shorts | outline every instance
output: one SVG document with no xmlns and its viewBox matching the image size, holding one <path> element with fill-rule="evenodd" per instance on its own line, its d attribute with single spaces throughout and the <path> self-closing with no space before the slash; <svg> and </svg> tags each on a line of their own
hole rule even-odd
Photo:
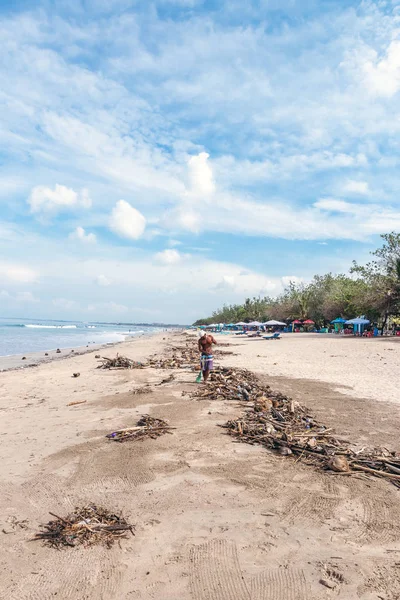
<svg viewBox="0 0 400 600">
<path fill-rule="evenodd" d="M 213 369 L 213 355 L 202 354 L 201 359 L 201 367 L 202 371 L 209 371 Z"/>
</svg>

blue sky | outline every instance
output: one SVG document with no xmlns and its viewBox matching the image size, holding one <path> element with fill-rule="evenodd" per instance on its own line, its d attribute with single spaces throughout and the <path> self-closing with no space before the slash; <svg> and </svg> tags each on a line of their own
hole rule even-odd
<svg viewBox="0 0 400 600">
<path fill-rule="evenodd" d="M 379 234 L 400 229 L 399 131 L 400 127 L 400 0 L 363 1 L 313 0 L 254 0 L 250 2 L 206 0 L 108 0 L 22 1 L 15 3 L 0 1 L 1 56 L 0 197 L 0 315 L 63 319 L 190 322 L 226 302 L 235 302 L 257 294 L 277 295 L 290 279 L 309 280 L 315 273 L 347 271 L 353 258 L 363 262 L 379 242 Z"/>
</svg>

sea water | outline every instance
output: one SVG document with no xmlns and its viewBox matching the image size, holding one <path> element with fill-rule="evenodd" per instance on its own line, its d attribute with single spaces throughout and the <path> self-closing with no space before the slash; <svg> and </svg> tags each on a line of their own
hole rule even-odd
<svg viewBox="0 0 400 600">
<path fill-rule="evenodd" d="M 103 344 L 124 341 L 126 338 L 161 331 L 161 327 L 146 325 L 123 324 L 69 321 L 62 321 L 31 319 L 16 319 L 0 318 L 0 356 L 6 356 L 24 354 L 31 352 L 51 350 L 58 348 L 76 348 L 93 344 Z"/>
</svg>

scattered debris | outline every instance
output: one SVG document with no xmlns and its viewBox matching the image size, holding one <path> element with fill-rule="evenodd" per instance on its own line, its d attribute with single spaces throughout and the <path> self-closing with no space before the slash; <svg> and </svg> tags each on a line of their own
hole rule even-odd
<svg viewBox="0 0 400 600">
<path fill-rule="evenodd" d="M 13 516 L 9 516 L 6 520 L 7 525 L 13 530 L 9 531 L 3 528 L 2 533 L 6 534 L 10 534 L 14 533 L 18 529 L 28 529 L 29 523 L 28 519 L 18 520 L 16 516 L 12 515 Z"/>
<path fill-rule="evenodd" d="M 143 368 L 144 364 L 140 362 L 132 360 L 124 356 L 117 354 L 115 358 L 102 357 L 102 363 L 96 368 L 105 369 L 124 369 Z"/>
<path fill-rule="evenodd" d="M 346 583 L 346 581 L 342 573 L 326 565 L 324 565 L 324 569 L 326 574 L 336 585 L 339 584 Z"/>
<path fill-rule="evenodd" d="M 137 426 L 129 428 L 121 429 L 106 435 L 108 439 L 119 442 L 124 442 L 128 440 L 138 440 L 147 437 L 154 439 L 166 433 L 170 433 L 173 428 L 169 426 L 167 422 L 161 419 L 155 418 L 148 415 L 143 415 L 137 423 Z"/>
<path fill-rule="evenodd" d="M 48 356 L 48 353 L 46 351 L 45 356 Z"/>
<path fill-rule="evenodd" d="M 237 356 L 238 354 L 232 351 L 228 351 L 216 349 L 215 351 L 213 348 L 213 356 L 216 357 L 233 356 Z"/>
<path fill-rule="evenodd" d="M 95 356 L 96 359 L 98 359 L 102 357 L 98 354 L 96 355 Z"/>
<path fill-rule="evenodd" d="M 60 351 L 59 347 L 56 351 L 56 353 L 61 353 L 61 349 Z"/>
<path fill-rule="evenodd" d="M 76 378 L 80 376 L 80 374 L 78 371 L 77 373 L 73 373 L 73 377 Z"/>
<path fill-rule="evenodd" d="M 136 388 L 132 390 L 132 392 L 134 395 L 145 394 L 150 393 L 152 390 L 150 386 L 150 385 L 147 384 L 147 385 Z"/>
<path fill-rule="evenodd" d="M 47 546 L 59 549 L 60 547 L 67 546 L 73 547 L 80 544 L 86 546 L 90 546 L 96 544 L 101 544 L 111 547 L 116 538 L 126 537 L 129 530 L 134 536 L 134 526 L 130 524 L 122 517 L 94 504 L 90 504 L 84 507 L 75 509 L 73 513 L 64 518 L 58 516 L 53 513 L 48 513 L 57 520 L 49 521 L 46 525 L 41 525 L 42 531 L 36 534 L 33 540 L 43 540 Z"/>
<path fill-rule="evenodd" d="M 24 355 L 21 360 L 26 360 L 26 358 Z"/>
<path fill-rule="evenodd" d="M 163 358 L 156 355 L 152 357 L 148 360 L 147 366 L 155 368 L 166 369 L 189 368 L 193 370 L 198 368 L 200 357 L 199 351 L 191 345 L 185 345 L 187 346 L 174 347 L 166 351 L 168 355 L 168 358 Z"/>
<path fill-rule="evenodd" d="M 265 394 L 270 395 L 271 393 L 269 386 L 262 386 L 256 375 L 250 371 L 243 369 L 234 369 L 225 367 L 221 367 L 211 372 L 210 378 L 206 386 L 197 388 L 192 392 L 188 393 L 190 397 L 197 399 L 222 400 L 237 400 L 246 402 L 260 400 L 264 398 Z"/>
<path fill-rule="evenodd" d="M 240 441 L 252 444 L 260 444 L 285 456 L 293 455 L 308 463 L 337 473 L 350 475 L 358 471 L 368 474 L 389 479 L 395 485 L 400 488 L 400 455 L 383 448 L 369 448 L 356 449 L 350 442 L 339 437 L 329 428 L 317 421 L 310 413 L 308 409 L 284 394 L 273 392 L 268 385 L 263 385 L 255 374 L 244 369 L 223 368 L 213 371 L 207 385 L 188 393 L 190 397 L 202 400 L 234 400 L 253 404 L 242 416 L 221 426 L 227 429 L 229 434 L 235 437 Z"/>
<path fill-rule="evenodd" d="M 158 386 L 165 385 L 163 384 L 169 383 L 174 380 L 175 380 L 175 376 L 172 372 L 167 378 L 165 378 L 160 382 L 154 385 Z"/>
<path fill-rule="evenodd" d="M 110 369 L 113 368 L 143 368 L 148 367 L 160 369 L 184 369 L 197 370 L 199 366 L 200 356 L 197 348 L 187 344 L 186 346 L 178 346 L 170 348 L 166 351 L 167 357 L 162 357 L 155 355 L 151 357 L 145 362 L 134 361 L 126 357 L 117 355 L 117 357 L 112 359 L 106 357 L 102 357 L 102 363 L 98 368 Z M 228 354 L 233 353 L 216 350 L 217 355 Z M 169 379 L 162 382 L 163 384 L 173 380 L 171 375 Z M 97 354 L 95 358 L 101 358 Z"/>
<path fill-rule="evenodd" d="M 334 589 L 337 585 L 337 582 L 329 581 L 325 579 L 320 579 L 320 584 L 321 584 L 330 589 Z"/>
<path fill-rule="evenodd" d="M 72 406 L 82 404 L 87 402 L 87 400 L 83 400 L 85 401 L 76 401 L 70 402 L 70 403 L 66 405 L 68 406 Z"/>
</svg>

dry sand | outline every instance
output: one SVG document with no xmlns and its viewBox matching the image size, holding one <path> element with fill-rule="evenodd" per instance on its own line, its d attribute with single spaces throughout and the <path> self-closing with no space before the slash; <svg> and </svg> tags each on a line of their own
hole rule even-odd
<svg viewBox="0 0 400 600">
<path fill-rule="evenodd" d="M 243 411 L 235 402 L 194 401 L 181 394 L 194 388 L 195 373 L 184 370 L 174 371 L 175 381 L 154 387 L 150 394 L 136 395 L 131 391 L 144 383 L 159 384 L 170 372 L 152 369 L 124 371 L 97 371 L 94 352 L 24 370 L 0 373 L 1 446 L 0 455 L 0 598 L 20 600 L 151 600 L 318 600 L 328 598 L 373 600 L 400 598 L 400 493 L 386 481 L 330 475 L 270 453 L 259 447 L 235 443 L 217 425 Z M 239 354 L 219 360 L 228 365 L 241 365 L 264 374 L 271 385 L 307 404 L 320 420 L 358 443 L 387 445 L 396 448 L 400 418 L 397 387 L 400 347 L 393 340 L 361 340 L 293 335 L 276 342 L 219 337 L 234 344 L 229 349 Z M 136 526 L 136 536 L 108 550 L 101 547 L 57 551 L 29 541 L 41 522 L 49 520 L 49 510 L 61 515 L 84 502 L 97 502 L 113 510 L 121 510 Z M 122 444 L 108 442 L 103 435 L 120 427 L 133 425 L 142 413 L 166 419 L 177 429 L 169 436 Z M 117 350 L 139 361 L 185 339 L 196 341 L 188 336 L 163 334 L 120 344 Z M 322 585 L 321 579 L 335 586 L 333 590 Z M 66 406 L 71 402 L 84 400 L 84 404 Z M 80 372 L 80 378 L 72 378 L 72 372 Z"/>
</svg>

